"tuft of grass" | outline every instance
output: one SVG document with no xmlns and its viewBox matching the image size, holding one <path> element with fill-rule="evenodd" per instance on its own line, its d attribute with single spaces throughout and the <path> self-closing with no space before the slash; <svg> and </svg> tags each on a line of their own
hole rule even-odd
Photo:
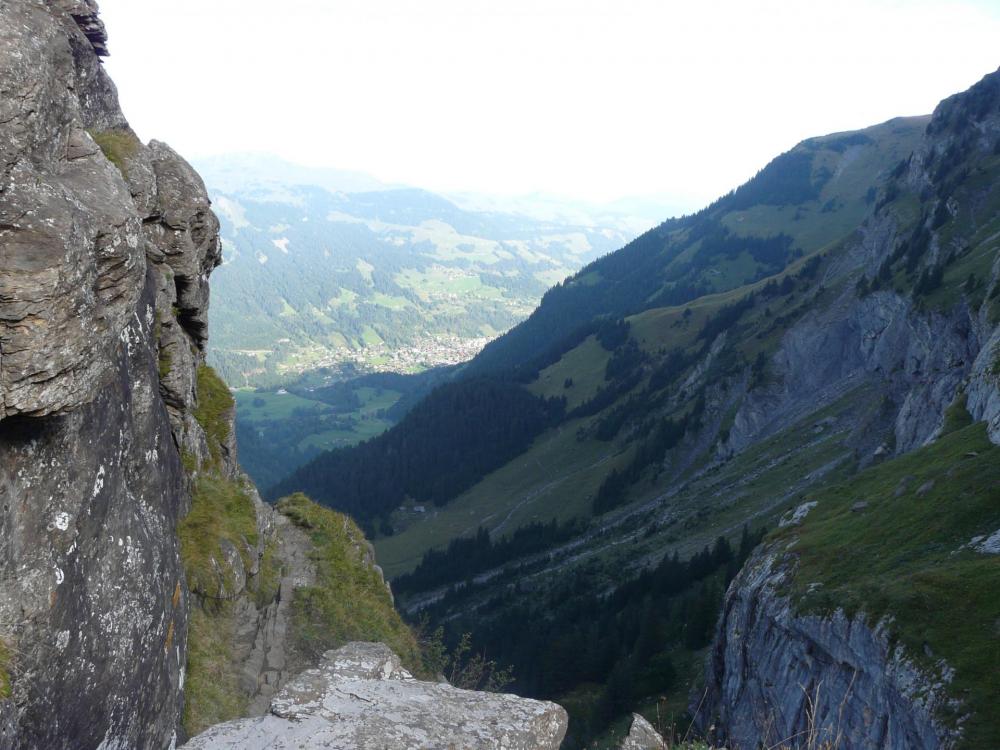
<svg viewBox="0 0 1000 750">
<path fill-rule="evenodd" d="M 293 601 L 293 644 L 306 655 L 318 655 L 352 640 L 381 641 L 390 646 L 407 668 L 416 673 L 422 673 L 422 661 L 416 638 L 394 608 L 389 592 L 377 574 L 365 561 L 367 543 L 361 530 L 350 518 L 320 506 L 300 492 L 277 501 L 276 509 L 309 534 L 313 547 L 310 555 L 317 572 L 315 585 L 296 589 Z"/>
<path fill-rule="evenodd" d="M 278 551 L 278 543 L 272 539 L 265 546 L 260 562 L 259 572 L 254 581 L 254 589 L 256 604 L 261 610 L 275 600 L 279 592 L 282 567 Z"/>
<path fill-rule="evenodd" d="M 1000 529 L 1000 448 L 989 441 L 984 423 L 976 423 L 947 434 L 931 445 L 869 469 L 847 481 L 815 494 L 818 504 L 799 529 L 780 530 L 775 538 L 800 537 L 795 549 L 800 565 L 790 592 L 801 611 L 822 612 L 841 606 L 850 614 L 864 611 L 871 625 L 888 615 L 891 638 L 903 645 L 908 656 L 933 675 L 941 658 L 956 671 L 947 691 L 962 704 L 955 716 L 941 716 L 943 721 L 954 721 L 959 714 L 970 713 L 963 723 L 963 747 L 993 747 L 1000 736 L 1000 716 L 995 712 L 996 675 L 1000 673 L 1000 596 L 1000 557 L 976 553 L 966 546 L 973 537 Z M 852 512 L 850 507 L 860 499 L 869 503 L 862 512 Z M 818 582 L 820 594 L 808 595 L 807 587 Z"/>
<path fill-rule="evenodd" d="M 967 409 L 967 396 L 964 392 L 960 392 L 956 397 L 952 404 L 946 409 L 944 416 L 944 421 L 941 435 L 943 436 L 962 429 L 972 424 L 973 420 Z"/>
<path fill-rule="evenodd" d="M 206 365 L 200 365 L 197 372 L 197 388 L 198 404 L 194 411 L 194 416 L 204 430 L 208 439 L 209 448 L 213 463 L 217 465 L 221 459 L 221 446 L 228 441 L 231 433 L 235 403 L 229 389 L 212 368 Z"/>
<path fill-rule="evenodd" d="M 12 656 L 9 648 L 4 641 L 0 638 L 0 700 L 5 700 L 11 696 L 12 682 L 10 672 L 11 662 Z"/>
<path fill-rule="evenodd" d="M 168 376 L 172 368 L 172 358 L 169 352 L 163 349 L 160 349 L 158 357 L 158 373 L 161 380 Z"/>
<path fill-rule="evenodd" d="M 90 135 L 102 151 L 107 159 L 112 162 L 125 178 L 127 178 L 127 161 L 135 156 L 138 151 L 140 143 L 136 136 L 130 130 L 116 129 L 104 131 L 89 131 Z"/>
<path fill-rule="evenodd" d="M 257 541 L 256 512 L 250 496 L 235 482 L 211 473 L 202 473 L 194 479 L 191 512 L 180 522 L 178 531 L 181 544 L 181 554 L 189 589 L 203 597 L 218 598 L 226 593 L 234 593 L 234 582 L 230 579 L 231 569 L 224 564 L 223 541 L 233 545 L 239 552 L 247 569 L 252 565 L 251 552 Z"/>
<path fill-rule="evenodd" d="M 211 612 L 199 606 L 191 607 L 189 626 L 183 726 L 189 736 L 194 736 L 210 726 L 245 715 L 247 699 L 240 687 L 238 675 L 234 667 L 232 645 L 235 637 L 231 603 L 224 602 Z"/>
</svg>

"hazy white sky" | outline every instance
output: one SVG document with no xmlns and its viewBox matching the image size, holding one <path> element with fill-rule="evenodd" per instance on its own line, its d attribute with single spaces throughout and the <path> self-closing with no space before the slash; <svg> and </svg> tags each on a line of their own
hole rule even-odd
<svg viewBox="0 0 1000 750">
<path fill-rule="evenodd" d="M 768 1 L 658 0 L 268 0 L 99 0 L 112 45 L 108 67 L 119 87 L 124 110 L 142 139 L 160 138 L 190 157 L 234 151 L 267 151 L 304 164 L 364 170 L 382 179 L 435 189 L 514 193 L 545 191 L 596 201 L 646 193 L 679 196 L 694 207 L 743 182 L 772 157 L 808 136 L 867 126 L 894 116 L 927 113 L 942 97 L 964 89 L 1000 65 L 1000 0 L 971 2 L 907 0 Z"/>
</svg>

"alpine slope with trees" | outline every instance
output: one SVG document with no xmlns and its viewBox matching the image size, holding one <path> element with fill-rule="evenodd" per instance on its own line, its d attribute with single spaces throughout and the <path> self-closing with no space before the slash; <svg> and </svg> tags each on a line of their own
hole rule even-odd
<svg viewBox="0 0 1000 750">
<path fill-rule="evenodd" d="M 529 319 L 489 346 L 424 403 L 455 404 L 443 394 L 470 388 L 531 395 L 538 417 L 518 441 L 502 442 L 492 460 L 471 440 L 467 461 L 453 434 L 422 431 L 431 414 L 413 411 L 379 443 L 316 457 L 280 489 L 308 485 L 323 503 L 348 509 L 375 532 L 380 561 L 399 586 L 399 605 L 413 618 L 425 616 L 457 638 L 466 628 L 486 654 L 513 665 L 516 686 L 562 702 L 571 710 L 571 736 L 599 743 L 633 709 L 672 719 L 738 748 L 809 736 L 842 747 L 982 747 L 1000 743 L 1000 728 L 989 706 L 999 662 L 992 625 L 1000 615 L 990 591 L 1000 584 L 1000 499 L 991 471 L 1000 437 L 1000 73 L 992 73 L 967 91 L 944 100 L 930 117 L 897 119 L 865 130 L 810 139 L 774 160 L 749 182 L 695 215 L 672 219 L 551 289 Z M 369 504 L 334 476 L 364 451 L 377 451 L 379 464 L 400 473 L 412 456 L 439 456 L 468 480 L 423 490 L 400 482 Z M 401 448 L 407 431 L 424 436 L 418 448 Z M 505 431 L 475 415 L 473 428 Z M 509 427 L 529 423 L 515 410 Z M 747 636 L 755 653 L 740 652 Z"/>
</svg>

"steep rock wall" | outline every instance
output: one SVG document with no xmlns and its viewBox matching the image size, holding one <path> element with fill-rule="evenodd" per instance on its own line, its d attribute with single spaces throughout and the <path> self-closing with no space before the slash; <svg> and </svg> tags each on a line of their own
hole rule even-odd
<svg viewBox="0 0 1000 750">
<path fill-rule="evenodd" d="M 828 617 L 796 614 L 790 601 L 779 592 L 791 570 L 779 549 L 767 549 L 751 558 L 729 589 L 708 666 L 707 692 L 699 698 L 701 728 L 735 750 L 749 750 L 760 746 L 823 747 L 825 742 L 842 749 L 929 750 L 947 745 L 953 734 L 934 719 L 933 712 L 948 700 L 941 685 L 936 686 L 907 659 L 903 649 L 892 645 L 888 633 L 880 627 L 870 628 L 862 617 L 848 618 L 841 610 Z"/>
<path fill-rule="evenodd" d="M 0 748 L 165 748 L 174 741 L 182 707 L 188 599 L 175 530 L 191 502 L 181 453 L 204 454 L 207 440 L 194 418 L 196 369 L 203 361 L 208 274 L 219 261 L 217 226 L 202 183 L 184 161 L 162 144 L 141 145 L 119 109 L 116 93 L 98 58 L 107 52 L 105 35 L 93 0 L 11 0 L 0 5 L 0 636 L 9 652 L 10 698 L 0 702 Z"/>
</svg>

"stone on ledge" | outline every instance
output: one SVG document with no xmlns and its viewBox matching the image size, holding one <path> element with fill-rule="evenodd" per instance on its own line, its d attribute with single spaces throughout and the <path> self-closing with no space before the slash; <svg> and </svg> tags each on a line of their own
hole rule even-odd
<svg viewBox="0 0 1000 750">
<path fill-rule="evenodd" d="M 645 718 L 635 712 L 629 734 L 624 738 L 619 750 L 667 750 L 667 745 L 662 737 Z"/>
<path fill-rule="evenodd" d="M 567 730 L 567 713 L 557 704 L 502 694 L 462 690 L 446 684 L 418 681 L 402 667 L 398 658 L 385 644 L 353 642 L 335 651 L 327 651 L 319 668 L 308 670 L 289 682 L 272 702 L 269 716 L 236 720 L 212 727 L 184 745 L 184 750 L 309 750 L 322 748 L 350 750 L 410 750 L 453 747 L 465 750 L 557 750 Z"/>
</svg>

